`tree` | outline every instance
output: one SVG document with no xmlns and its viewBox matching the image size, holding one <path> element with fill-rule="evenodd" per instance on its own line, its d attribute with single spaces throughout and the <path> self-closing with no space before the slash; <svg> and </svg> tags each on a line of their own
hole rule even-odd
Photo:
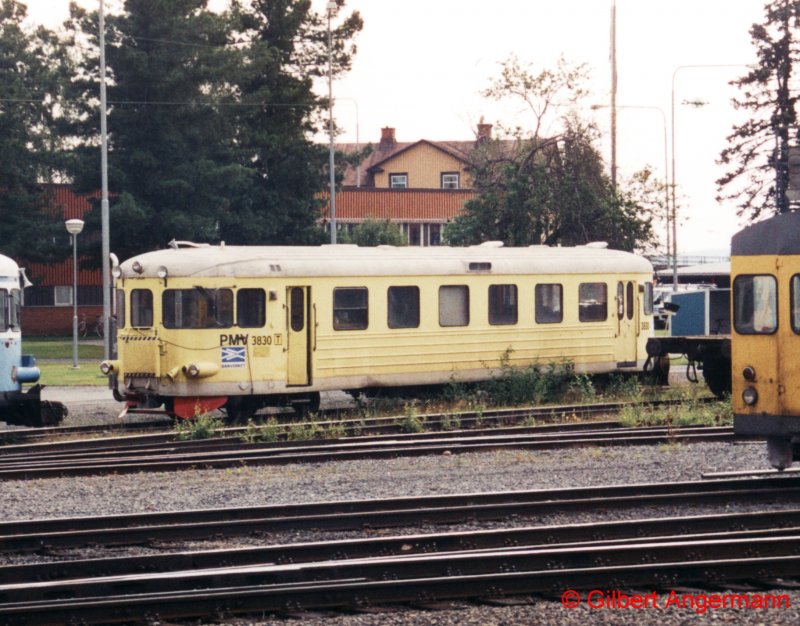
<svg viewBox="0 0 800 626">
<path fill-rule="evenodd" d="M 242 61 L 231 78 L 244 106 L 236 110 L 238 164 L 248 175 L 248 183 L 221 219 L 221 234 L 226 240 L 244 243 L 321 243 L 326 238 L 318 223 L 323 203 L 320 194 L 326 186 L 328 157 L 327 150 L 311 140 L 313 134 L 321 130 L 323 113 L 328 103 L 313 92 L 314 80 L 327 75 L 328 61 L 327 23 L 321 16 L 311 11 L 311 0 L 254 0 L 249 8 L 240 8 L 237 12 L 240 39 L 251 42 L 244 48 Z M 349 69 L 356 48 L 349 42 L 364 24 L 356 11 L 335 27 L 332 36 L 333 74 L 337 75 Z"/>
<path fill-rule="evenodd" d="M 392 223 L 388 220 L 366 219 L 354 228 L 352 234 L 343 233 L 340 239 L 340 243 L 352 243 L 361 246 L 375 246 L 382 245 L 403 246 L 407 245 L 406 239 L 398 225 Z"/>
<path fill-rule="evenodd" d="M 576 245 L 595 240 L 606 240 L 612 247 L 630 250 L 645 244 L 651 237 L 650 219 L 632 199 L 616 196 L 603 169 L 603 162 L 594 144 L 596 131 L 572 113 L 560 116 L 560 130 L 545 137 L 541 134 L 550 112 L 556 110 L 560 103 L 576 103 L 584 94 L 585 71 L 582 66 L 571 67 L 561 60 L 554 71 L 547 70 L 534 74 L 513 58 L 504 64 L 500 78 L 484 93 L 492 98 L 515 97 L 521 99 L 533 114 L 532 130 L 507 130 L 508 138 L 483 142 L 475 151 L 472 166 L 473 184 L 479 196 L 465 204 L 465 212 L 446 227 L 444 237 L 452 244 L 472 244 L 487 240 L 500 240 L 509 245 Z"/>
<path fill-rule="evenodd" d="M 800 24 L 800 0 L 773 0 L 765 5 L 765 23 L 751 26 L 750 34 L 759 62 L 741 78 L 731 83 L 741 90 L 741 95 L 734 99 L 734 107 L 750 112 L 752 118 L 734 127 L 727 139 L 728 145 L 722 151 L 718 161 L 729 169 L 717 182 L 719 190 L 718 201 L 734 200 L 738 202 L 738 216 L 747 215 L 754 220 L 764 212 L 784 212 L 790 209 L 787 196 L 789 165 L 789 144 L 797 124 L 796 104 L 800 95 L 793 81 L 792 70 L 800 55 L 796 32 Z"/>
<path fill-rule="evenodd" d="M 107 17 L 109 164 L 111 247 L 122 258 L 165 244 L 170 239 L 253 244 L 317 242 L 323 234 L 316 224 L 321 203 L 316 194 L 325 187 L 325 152 L 309 140 L 325 101 L 313 94 L 313 80 L 327 65 L 326 30 L 320 17 L 310 11 L 309 0 L 257 0 L 244 6 L 234 2 L 228 12 L 219 15 L 208 9 L 207 0 L 126 0 L 121 14 Z M 96 110 L 98 63 L 96 55 L 84 58 L 82 75 L 74 82 L 82 107 L 71 111 L 72 127 L 79 142 L 73 153 L 76 185 L 85 191 L 99 188 Z M 337 32 L 337 72 L 349 68 L 348 37 L 360 28 L 360 18 L 354 13 Z M 71 22 L 74 40 L 96 39 L 97 17 L 73 6 Z M 91 211 L 88 221 L 99 222 L 99 210 Z"/>
<path fill-rule="evenodd" d="M 58 140 L 55 130 L 55 113 L 60 103 L 60 86 L 65 59 L 53 33 L 41 27 L 32 32 L 26 30 L 23 25 L 27 11 L 25 6 L 13 0 L 1 0 L 0 5 L 0 155 L 0 237 L 3 243 L 2 253 L 24 262 L 53 260 L 61 255 L 60 250 L 68 250 L 66 233 L 59 212 L 47 212 L 48 197 L 42 183 L 53 178 L 58 171 L 59 162 L 53 149 Z"/>
</svg>

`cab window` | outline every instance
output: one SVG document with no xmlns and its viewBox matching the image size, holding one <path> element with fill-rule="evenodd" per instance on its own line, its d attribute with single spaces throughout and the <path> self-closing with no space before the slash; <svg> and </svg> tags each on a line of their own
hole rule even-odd
<svg viewBox="0 0 800 626">
<path fill-rule="evenodd" d="M 116 307 L 116 324 L 117 328 L 124 328 L 126 323 L 125 295 L 125 291 L 121 289 L 115 289 Z"/>
<path fill-rule="evenodd" d="M 7 290 L 3 289 L 0 289 L 0 331 L 6 331 L 9 327 L 9 311 L 8 311 L 10 299 L 9 299 Z"/>
<path fill-rule="evenodd" d="M 138 327 L 152 327 L 153 323 L 153 293 L 148 289 L 135 289 L 131 291 L 131 326 L 135 328 Z"/>
<path fill-rule="evenodd" d="M 742 275 L 735 278 L 733 288 L 733 303 L 734 327 L 737 333 L 744 334 L 771 334 L 777 330 L 777 282 L 774 276 L 768 275 Z"/>
<path fill-rule="evenodd" d="M 259 328 L 264 326 L 266 321 L 266 295 L 263 289 L 254 288 L 252 289 L 241 289 L 237 291 L 236 302 L 237 325 L 242 328 Z"/>
<path fill-rule="evenodd" d="M 10 298 L 8 312 L 9 317 L 8 321 L 10 328 L 16 331 L 20 330 L 20 317 L 21 297 L 21 293 L 19 289 L 12 289 L 10 292 Z"/>
<path fill-rule="evenodd" d="M 334 330 L 362 330 L 368 328 L 368 292 L 366 288 L 359 287 L 357 288 L 335 288 L 333 295 L 333 324 Z"/>
<path fill-rule="evenodd" d="M 162 298 L 163 323 L 166 328 L 228 328 L 232 326 L 233 320 L 233 294 L 231 289 L 208 289 L 198 286 L 191 289 L 174 289 L 164 291 Z"/>
<path fill-rule="evenodd" d="M 605 321 L 608 315 L 607 306 L 608 301 L 607 286 L 605 283 L 583 283 L 579 285 L 579 320 L 582 322 L 590 322 Z"/>
<path fill-rule="evenodd" d="M 648 316 L 653 314 L 654 310 L 654 293 L 653 284 L 647 281 L 644 285 L 644 294 L 643 298 L 644 314 Z"/>
<path fill-rule="evenodd" d="M 793 275 L 791 281 L 791 307 L 792 329 L 796 334 L 800 334 L 800 275 Z"/>
</svg>

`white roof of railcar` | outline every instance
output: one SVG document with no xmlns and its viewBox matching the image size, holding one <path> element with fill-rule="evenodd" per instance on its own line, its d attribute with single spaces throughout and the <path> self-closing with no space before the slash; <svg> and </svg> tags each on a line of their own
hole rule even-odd
<svg viewBox="0 0 800 626">
<path fill-rule="evenodd" d="M 532 246 L 523 248 L 507 248 L 491 242 L 480 246 L 462 247 L 396 247 L 392 246 L 362 247 L 341 244 L 305 247 L 228 246 L 224 245 L 171 248 L 142 254 L 121 263 L 122 276 L 126 278 L 155 277 L 160 267 L 166 268 L 169 277 L 339 276 L 460 275 L 477 273 L 475 268 L 470 269 L 470 263 L 491 263 L 491 269 L 483 272 L 491 274 L 634 273 L 652 273 L 652 264 L 645 258 L 631 253 L 609 249 L 597 244 L 573 247 Z M 134 263 L 139 263 L 140 271 L 134 271 Z"/>
<path fill-rule="evenodd" d="M 19 276 L 19 269 L 17 263 L 12 259 L 4 255 L 0 254 L 0 277 L 11 277 L 18 280 Z"/>
</svg>

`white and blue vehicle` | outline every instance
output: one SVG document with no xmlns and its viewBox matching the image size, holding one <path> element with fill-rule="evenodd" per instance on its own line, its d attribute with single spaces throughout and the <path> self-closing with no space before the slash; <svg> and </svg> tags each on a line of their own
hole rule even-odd
<svg viewBox="0 0 800 626">
<path fill-rule="evenodd" d="M 60 403 L 42 401 L 40 395 L 42 386 L 37 384 L 23 391 L 23 383 L 37 383 L 41 374 L 33 356 L 22 354 L 22 336 L 20 322 L 21 295 L 25 278 L 15 260 L 0 254 L 0 421 L 11 425 L 38 426 L 56 425 L 62 421 L 66 414 L 66 408 Z"/>
</svg>

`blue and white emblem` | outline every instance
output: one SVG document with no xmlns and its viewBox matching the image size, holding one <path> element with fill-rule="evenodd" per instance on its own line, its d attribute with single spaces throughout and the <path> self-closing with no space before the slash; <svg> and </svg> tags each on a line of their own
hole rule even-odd
<svg viewBox="0 0 800 626">
<path fill-rule="evenodd" d="M 246 363 L 246 346 L 225 346 L 221 348 L 221 363 L 223 368 L 231 368 L 244 367 Z"/>
</svg>

